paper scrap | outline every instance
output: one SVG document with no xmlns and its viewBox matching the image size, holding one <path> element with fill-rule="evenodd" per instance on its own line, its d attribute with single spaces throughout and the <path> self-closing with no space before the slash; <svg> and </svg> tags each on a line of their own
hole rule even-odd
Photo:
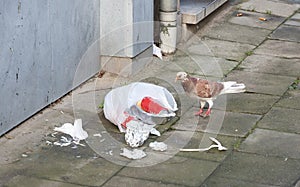
<svg viewBox="0 0 300 187">
<path fill-rule="evenodd" d="M 136 149 L 131 150 L 133 151 L 126 149 L 128 148 L 123 148 L 122 151 L 124 152 L 120 153 L 120 155 L 134 160 L 143 158 L 147 155 L 146 154 L 144 151 Z"/>
<path fill-rule="evenodd" d="M 153 128 L 150 130 L 150 134 L 158 136 L 161 136 L 161 134 L 157 129 Z"/>
<path fill-rule="evenodd" d="M 87 138 L 88 136 L 87 132 L 82 128 L 82 119 L 76 119 L 73 126 L 71 123 L 66 123 L 59 127 L 54 128 L 54 131 L 56 131 L 64 133 L 69 135 L 76 141 L 83 140 Z"/>
<path fill-rule="evenodd" d="M 153 55 L 154 55 L 161 59 L 162 61 L 162 54 L 161 49 L 154 44 L 153 45 Z"/>
<path fill-rule="evenodd" d="M 156 142 L 151 142 L 149 145 L 149 147 L 156 151 L 163 151 L 167 150 L 167 144 L 163 143 L 165 142 L 160 142 L 154 141 Z"/>
</svg>

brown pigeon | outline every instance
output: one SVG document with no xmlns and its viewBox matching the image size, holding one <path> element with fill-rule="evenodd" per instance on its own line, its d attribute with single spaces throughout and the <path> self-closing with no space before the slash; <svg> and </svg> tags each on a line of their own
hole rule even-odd
<svg viewBox="0 0 300 187">
<path fill-rule="evenodd" d="M 223 82 L 218 82 L 210 81 L 203 79 L 193 77 L 189 76 L 186 72 L 178 72 L 175 81 L 180 80 L 184 90 L 187 94 L 189 96 L 193 98 L 198 98 L 200 101 L 200 110 L 194 115 L 199 115 L 205 117 L 210 115 L 212 106 L 213 106 L 213 100 L 215 100 L 218 95 L 220 95 L 230 93 L 236 93 L 245 92 L 245 85 L 243 84 L 237 84 L 237 83 L 233 81 Z M 208 109 L 204 115 L 202 115 L 204 106 L 207 101 L 208 105 L 209 105 Z"/>
</svg>

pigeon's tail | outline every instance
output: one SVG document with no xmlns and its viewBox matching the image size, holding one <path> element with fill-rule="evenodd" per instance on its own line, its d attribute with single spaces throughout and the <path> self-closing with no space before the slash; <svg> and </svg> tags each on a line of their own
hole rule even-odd
<svg viewBox="0 0 300 187">
<path fill-rule="evenodd" d="M 229 81 L 227 82 L 223 82 L 224 87 L 220 94 L 235 93 L 239 93 L 244 92 L 247 90 L 245 89 L 246 87 L 244 84 L 240 83 L 239 84 L 233 81 Z"/>
</svg>

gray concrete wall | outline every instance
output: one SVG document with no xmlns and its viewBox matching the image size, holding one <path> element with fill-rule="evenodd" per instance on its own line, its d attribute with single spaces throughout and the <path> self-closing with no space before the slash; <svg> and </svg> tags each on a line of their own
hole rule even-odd
<svg viewBox="0 0 300 187">
<path fill-rule="evenodd" d="M 100 0 L 0 0 L 0 93 L 1 97 L 0 102 L 0 135 L 17 125 L 41 109 L 62 96 L 68 92 L 73 88 L 96 73 L 100 68 L 99 57 L 100 19 Z"/>
</svg>

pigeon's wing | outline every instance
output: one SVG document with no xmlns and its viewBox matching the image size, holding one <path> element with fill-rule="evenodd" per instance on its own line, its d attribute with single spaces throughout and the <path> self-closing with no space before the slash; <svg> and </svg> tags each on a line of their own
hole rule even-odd
<svg viewBox="0 0 300 187">
<path fill-rule="evenodd" d="M 218 82 L 214 82 L 202 79 L 192 78 L 192 82 L 194 83 L 195 87 L 195 92 L 197 95 L 198 96 L 202 98 L 213 98 L 217 96 L 222 90 L 224 88 L 223 84 Z"/>
</svg>

